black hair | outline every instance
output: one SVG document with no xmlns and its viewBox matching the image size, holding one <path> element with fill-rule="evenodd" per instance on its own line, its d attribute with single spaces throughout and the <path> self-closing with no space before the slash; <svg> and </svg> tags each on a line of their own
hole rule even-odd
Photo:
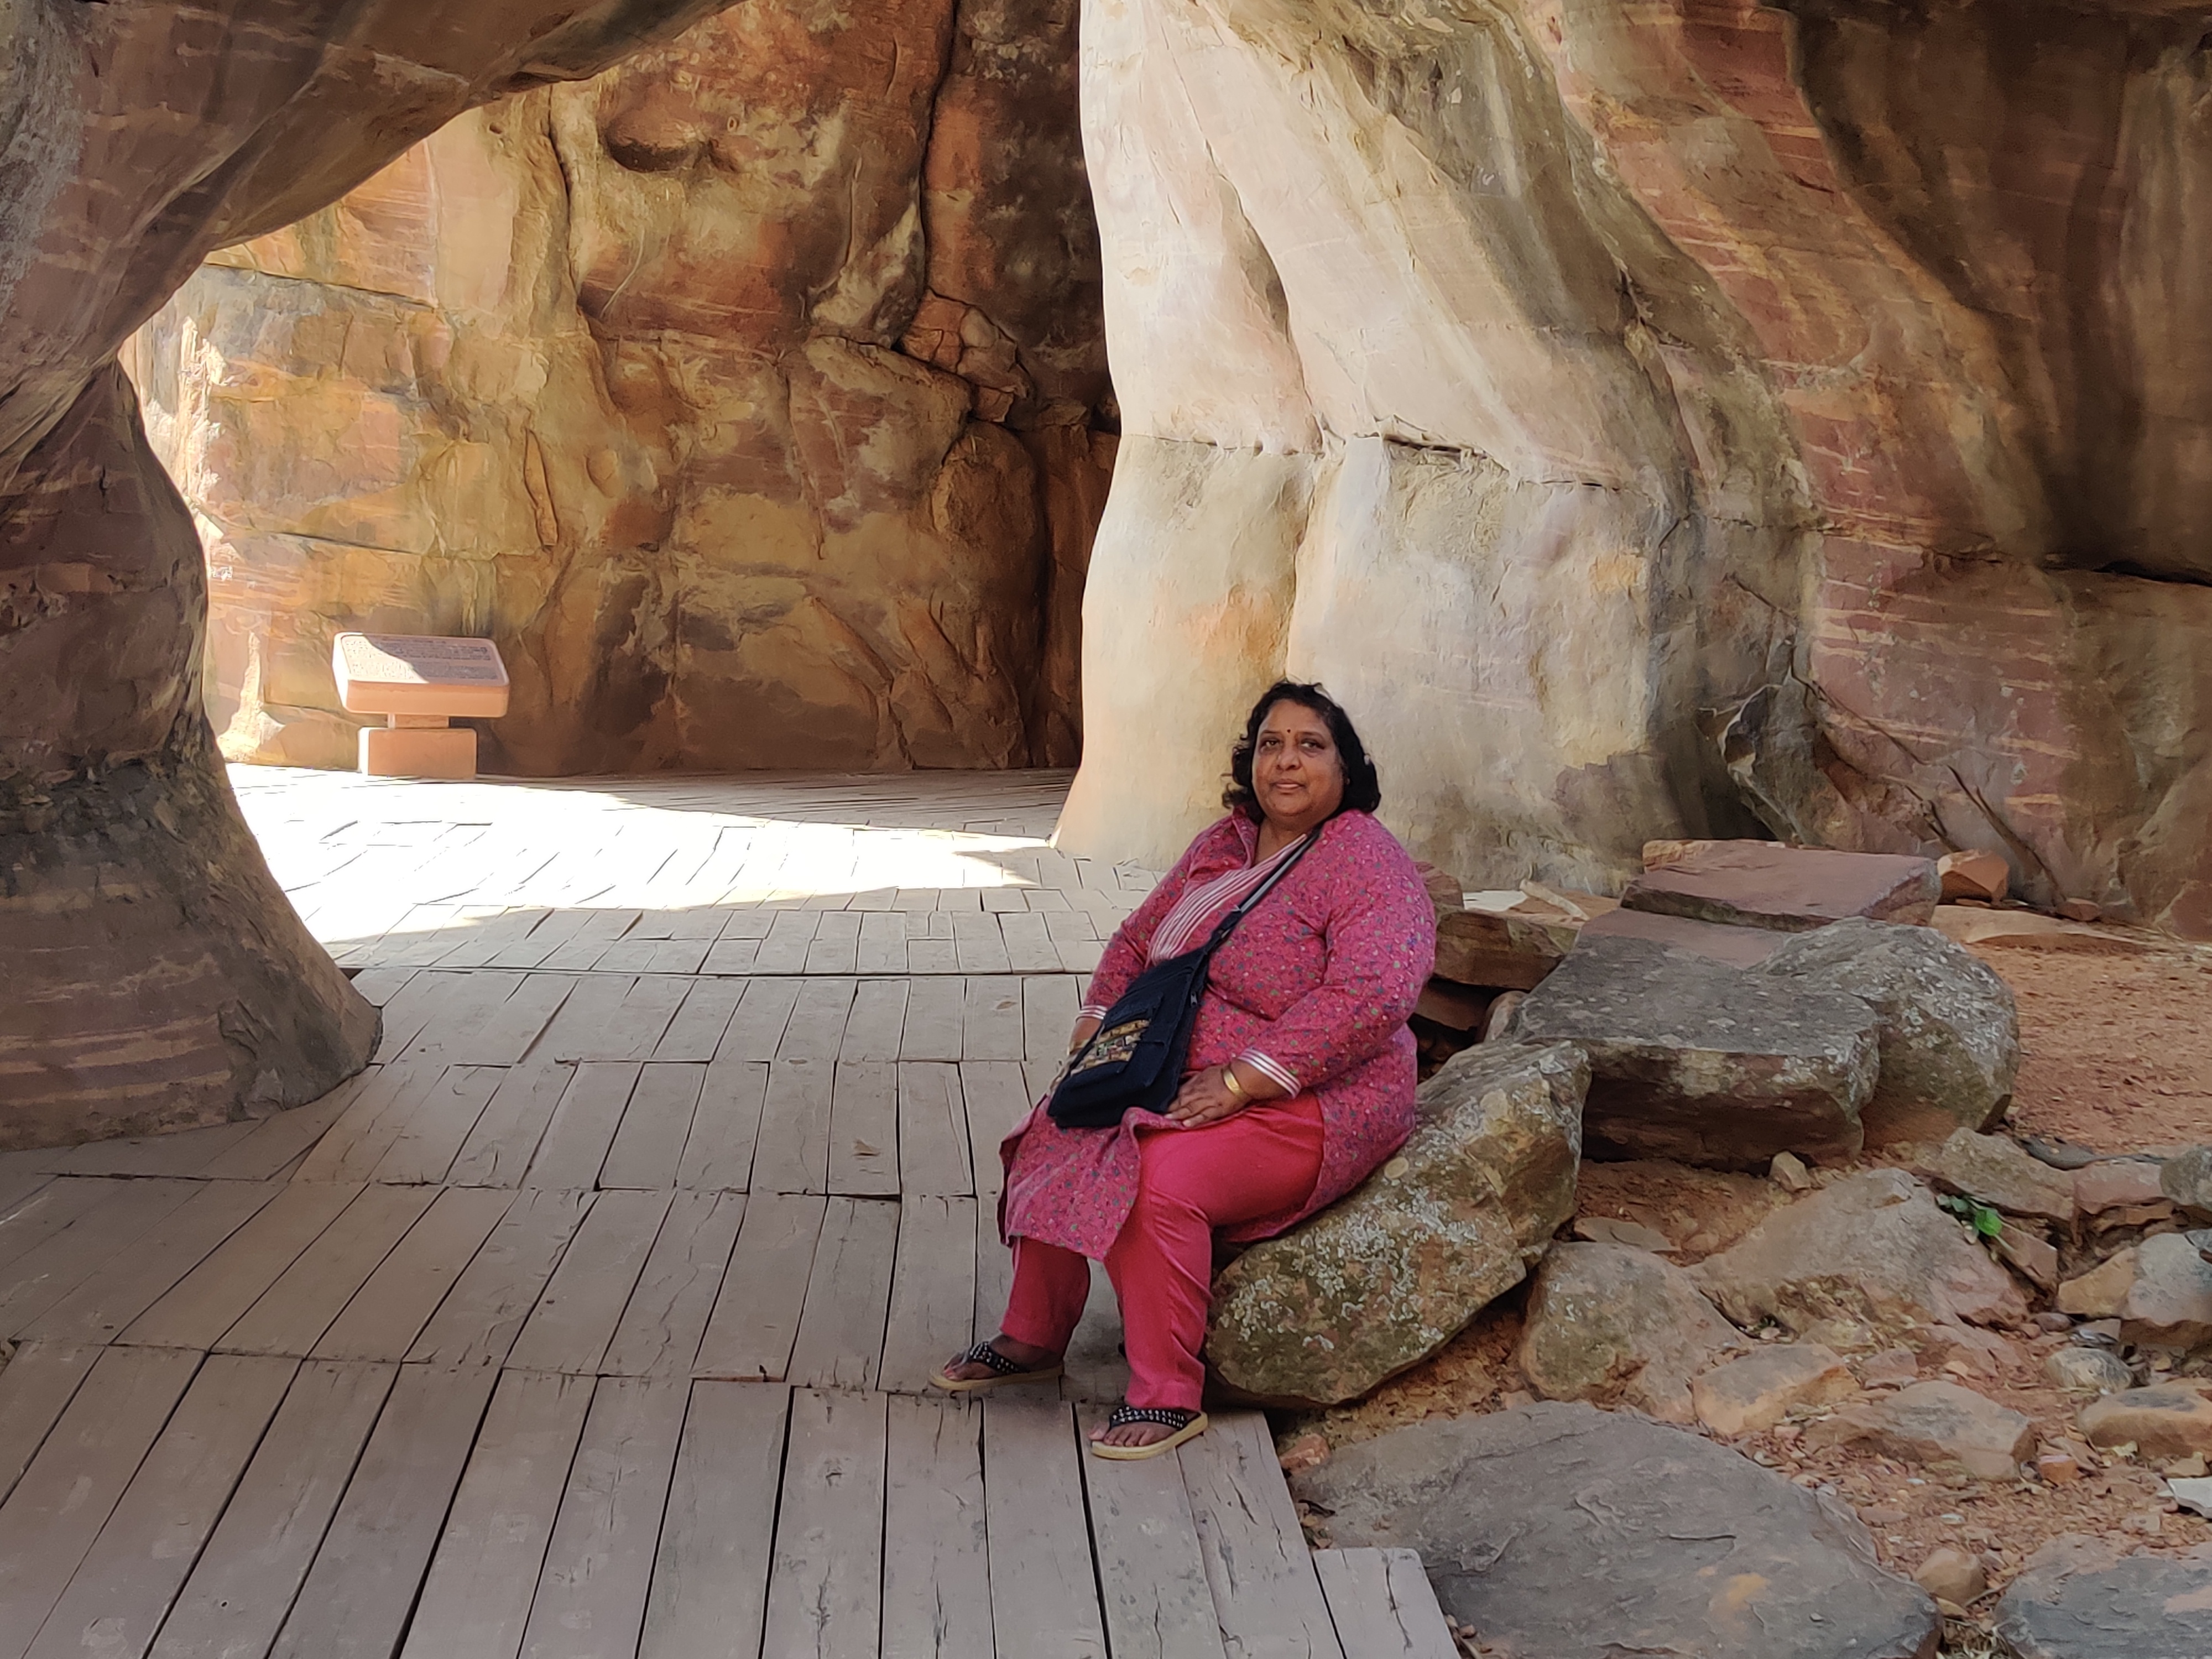
<svg viewBox="0 0 2212 1659">
<path fill-rule="evenodd" d="M 1264 817 L 1253 788 L 1253 762 L 1257 737 L 1269 711 L 1279 702 L 1289 702 L 1321 715 L 1329 730 L 1343 769 L 1345 781 L 1343 799 L 1337 811 L 1375 811 L 1382 802 L 1378 773 L 1344 708 L 1318 684 L 1283 680 L 1270 687 L 1252 707 L 1242 736 L 1232 750 L 1230 781 L 1223 794 L 1223 805 L 1256 823 Z"/>
</svg>

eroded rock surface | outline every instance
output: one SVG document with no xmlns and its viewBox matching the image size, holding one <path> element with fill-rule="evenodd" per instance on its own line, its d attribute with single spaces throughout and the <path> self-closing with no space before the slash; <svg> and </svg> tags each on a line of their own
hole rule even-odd
<svg viewBox="0 0 2212 1659">
<path fill-rule="evenodd" d="M 224 752 L 234 759 L 349 767 L 357 720 L 338 710 L 328 667 L 331 635 L 343 629 L 484 635 L 500 641 L 514 683 L 511 712 L 488 729 L 486 768 L 537 774 L 667 768 L 994 766 L 1073 763 L 1079 745 L 1074 675 L 1083 572 L 1112 464 L 1113 436 L 1091 429 L 1106 388 L 1095 236 L 1076 130 L 1074 0 L 908 0 L 861 15 L 766 0 L 728 10 L 586 82 L 525 92 L 461 117 L 325 210 L 215 257 L 132 344 L 152 433 L 199 520 L 211 574 L 210 688 Z"/>
<path fill-rule="evenodd" d="M 2081 1534 L 2062 1534 L 2037 1551 L 1997 1603 L 1994 1632 L 2022 1659 L 2180 1659 L 2212 1650 L 2212 1551 L 2201 1547 L 2179 1558 L 2146 1553 L 2124 1555 L 2109 1541 Z"/>
<path fill-rule="evenodd" d="M 1690 1270 L 1702 1288 L 1740 1326 L 1771 1317 L 1795 1333 L 1839 1348 L 1865 1349 L 1875 1334 L 1904 1335 L 1916 1328 L 1948 1321 L 2010 1325 L 2026 1317 L 2027 1303 L 2014 1278 L 1977 1246 L 1918 1183 L 1895 1170 L 1872 1170 L 1844 1177 L 1778 1212 L 1730 1249 Z"/>
<path fill-rule="evenodd" d="M 2014 994 L 1996 973 L 1967 951 L 1930 927 L 1852 919 L 1790 940 L 1763 963 L 1760 971 L 1863 1000 L 1879 1014 L 1880 1069 L 1873 1093 L 1861 1110 L 1869 1145 L 1943 1140 L 1959 1128 L 1985 1130 L 2002 1115 L 2010 1100 L 2021 1060 L 2018 1013 Z"/>
<path fill-rule="evenodd" d="M 1763 1170 L 1778 1152 L 1838 1159 L 1857 1152 L 1862 1140 L 1860 1110 L 1875 1087 L 1877 1061 L 1875 1013 L 1863 1000 L 1795 981 L 1765 977 L 1632 937 L 1583 939 L 1518 1009 L 1513 1029 L 1524 1041 L 1578 1042 L 1589 1052 L 1593 1079 L 1585 1121 L 1590 1147 L 1613 1157 L 1659 1158 L 1725 1169 Z"/>
<path fill-rule="evenodd" d="M 1864 1443 L 1882 1454 L 1939 1470 L 1953 1466 L 1983 1481 L 2016 1480 L 2021 1462 L 2033 1451 L 2036 1433 L 2031 1419 L 1958 1384 L 1942 1381 L 1914 1382 L 1887 1398 L 1845 1407 L 1808 1428 L 1807 1443 L 1820 1446 Z"/>
<path fill-rule="evenodd" d="M 1218 1277 L 1206 1356 L 1223 1380 L 1264 1399 L 1328 1405 L 1358 1397 L 1440 1348 L 1492 1300 L 1520 1282 L 1574 1207 L 1583 1099 L 1589 1079 L 1586 1057 L 1572 1045 L 1481 1045 L 1458 1054 L 1420 1091 L 1422 1123 L 1397 1155 L 1353 1193 L 1291 1232 L 1251 1247 Z"/>
<path fill-rule="evenodd" d="M 1710 1659 L 1929 1659 L 1941 1631 L 1936 1607 L 1918 1587 L 1881 1570 L 1865 1527 L 1847 1510 L 1695 1434 L 1583 1405 L 1546 1402 L 1485 1416 L 1421 1423 L 1348 1448 L 1293 1479 L 1293 1492 L 1319 1510 L 1337 1547 L 1400 1546 L 1419 1552 L 1444 1610 L 1508 1654 L 1585 1659 L 1623 1653 L 1692 1653 Z"/>
<path fill-rule="evenodd" d="M 1627 1404 L 1662 1421 L 1686 1425 L 1697 1421 L 1691 1379 L 1742 1341 L 1741 1334 L 1718 1315 L 1686 1272 L 1646 1251 L 1609 1243 L 1565 1243 L 1552 1247 L 1530 1293 L 1518 1363 L 1536 1392 L 1547 1399 Z"/>
</svg>

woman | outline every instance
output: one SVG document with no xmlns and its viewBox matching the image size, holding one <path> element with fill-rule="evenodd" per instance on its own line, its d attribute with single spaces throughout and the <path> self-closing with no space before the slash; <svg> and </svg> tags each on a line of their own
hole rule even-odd
<svg viewBox="0 0 2212 1659">
<path fill-rule="evenodd" d="M 1381 799 L 1376 771 L 1344 710 L 1317 686 L 1281 682 L 1261 697 L 1232 755 L 1228 815 L 1203 831 L 1106 948 L 1070 1046 L 1087 1042 L 1115 1000 L 1146 965 L 1201 945 L 1218 921 L 1295 853 L 1297 862 L 1243 920 L 1212 960 L 1180 1092 L 1164 1115 L 1133 1108 L 1115 1128 L 1069 1130 L 1053 1123 L 1041 1103 L 1001 1147 L 1008 1168 L 1000 1224 L 1015 1255 L 1014 1282 L 1000 1334 L 940 1368 L 938 1385 L 957 1392 L 1057 1377 L 1090 1285 L 1086 1257 L 1103 1261 L 1121 1304 L 1131 1377 L 1127 1397 L 1091 1439 L 1098 1455 L 1135 1459 L 1162 1454 L 1205 1429 L 1200 1399 L 1214 1235 L 1246 1242 L 1277 1234 L 1349 1191 L 1401 1146 L 1414 1127 L 1415 1047 L 1406 1022 L 1433 964 L 1436 919 L 1412 859 L 1372 815 Z"/>
</svg>

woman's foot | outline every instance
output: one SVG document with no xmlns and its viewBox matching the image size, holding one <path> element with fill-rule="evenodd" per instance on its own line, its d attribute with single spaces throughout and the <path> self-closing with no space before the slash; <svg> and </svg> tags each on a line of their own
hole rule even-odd
<svg viewBox="0 0 2212 1659">
<path fill-rule="evenodd" d="M 1124 1403 L 1116 1407 L 1104 1425 L 1093 1431 L 1090 1437 L 1094 1455 L 1112 1459 L 1134 1461 L 1162 1455 L 1193 1438 L 1206 1428 L 1209 1420 L 1202 1411 L 1159 1407 L 1134 1407 Z"/>
<path fill-rule="evenodd" d="M 1014 1382 L 1050 1381 L 1062 1375 L 1061 1357 L 1048 1349 L 1016 1340 L 1002 1334 L 951 1358 L 932 1378 L 937 1386 L 955 1392 L 984 1389 Z"/>
</svg>

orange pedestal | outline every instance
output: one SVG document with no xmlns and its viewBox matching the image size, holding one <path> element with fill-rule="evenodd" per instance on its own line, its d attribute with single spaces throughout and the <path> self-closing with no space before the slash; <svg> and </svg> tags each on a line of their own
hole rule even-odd
<svg viewBox="0 0 2212 1659">
<path fill-rule="evenodd" d="M 456 780 L 470 780 L 477 775 L 477 733 L 472 728 L 441 726 L 398 726 L 362 729 L 359 734 L 359 769 L 363 775 Z"/>
</svg>

